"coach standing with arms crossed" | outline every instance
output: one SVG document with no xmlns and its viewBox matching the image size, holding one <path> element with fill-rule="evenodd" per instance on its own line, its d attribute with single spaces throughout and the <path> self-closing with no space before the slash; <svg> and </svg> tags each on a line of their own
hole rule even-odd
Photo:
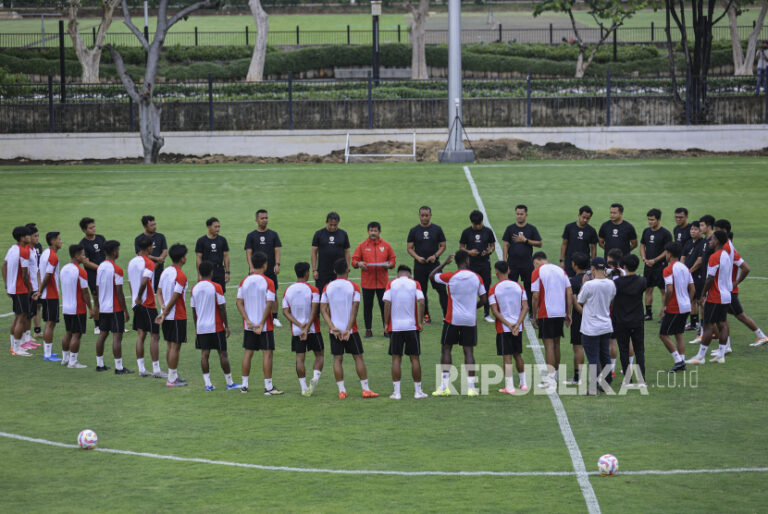
<svg viewBox="0 0 768 514">
<path fill-rule="evenodd" d="M 336 278 L 334 271 L 334 265 L 335 261 L 343 258 L 350 265 L 350 245 L 348 236 L 346 232 L 338 228 L 340 217 L 338 213 L 331 211 L 326 218 L 326 227 L 317 231 L 313 236 L 311 262 L 316 286 L 321 295 L 325 286 Z"/>
<path fill-rule="evenodd" d="M 249 267 L 249 274 L 252 274 L 255 270 L 252 263 L 252 257 L 253 253 L 259 251 L 267 255 L 267 267 L 264 273 L 265 276 L 273 281 L 275 290 L 277 292 L 278 284 L 277 276 L 280 271 L 281 249 L 282 245 L 278 233 L 272 230 L 267 228 L 269 219 L 267 210 L 263 209 L 259 209 L 256 213 L 255 217 L 257 224 L 257 229 L 251 232 L 247 235 L 244 248 L 246 253 L 246 261 Z M 278 319 L 277 302 L 273 302 L 272 316 L 274 327 L 283 327 Z"/>
<path fill-rule="evenodd" d="M 424 319 L 424 324 L 431 324 L 427 291 L 430 273 L 440 265 L 439 258 L 446 249 L 446 239 L 441 227 L 431 223 L 432 212 L 430 207 L 422 206 L 419 210 L 420 224 L 412 228 L 409 232 L 407 240 L 407 251 L 414 259 L 414 278 L 420 285 L 425 298 Z M 432 280 L 432 287 L 438 294 L 443 316 L 446 314 L 448 298 L 445 286 Z"/>
</svg>

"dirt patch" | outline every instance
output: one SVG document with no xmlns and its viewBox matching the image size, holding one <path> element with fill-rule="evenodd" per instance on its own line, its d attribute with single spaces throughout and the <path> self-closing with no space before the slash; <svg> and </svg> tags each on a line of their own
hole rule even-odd
<svg viewBox="0 0 768 514">
<path fill-rule="evenodd" d="M 673 158 L 719 156 L 768 156 L 768 148 L 745 152 L 711 152 L 699 149 L 691 149 L 686 151 L 613 149 L 602 151 L 590 151 L 580 149 L 569 143 L 548 143 L 542 146 L 515 139 L 481 139 L 470 142 L 478 162 L 499 161 L 544 160 L 632 159 L 643 158 Z M 159 155 L 161 163 L 200 164 L 217 164 L 238 163 L 271 164 L 284 163 L 299 164 L 344 163 L 344 150 L 338 150 L 324 156 L 301 153 L 283 157 L 265 157 L 210 155 L 199 157 L 167 153 Z M 388 141 L 374 143 L 350 148 L 350 154 L 412 154 L 412 143 Z M 141 164 L 142 158 L 121 159 L 66 161 L 35 161 L 24 159 L 0 160 L 0 165 L 17 165 L 21 164 L 40 165 L 121 164 Z M 438 151 L 445 147 L 445 141 L 429 141 L 417 143 L 416 153 L 418 162 L 438 162 Z M 350 161 L 355 163 L 376 162 L 396 162 L 409 160 L 401 157 L 366 158 L 355 157 Z"/>
</svg>

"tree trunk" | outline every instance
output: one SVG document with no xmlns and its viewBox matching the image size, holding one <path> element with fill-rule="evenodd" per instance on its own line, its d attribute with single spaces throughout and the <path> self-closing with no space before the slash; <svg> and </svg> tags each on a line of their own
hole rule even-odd
<svg viewBox="0 0 768 514">
<path fill-rule="evenodd" d="M 164 144 L 164 139 L 160 134 L 161 107 L 156 104 L 149 97 L 142 97 L 138 105 L 140 131 L 144 154 L 144 162 L 148 164 L 158 163 L 159 153 Z"/>
<path fill-rule="evenodd" d="M 584 63 L 585 49 L 583 46 L 579 46 L 579 52 L 576 64 L 575 78 L 583 78 L 584 76 L 585 68 Z"/>
<path fill-rule="evenodd" d="M 758 39 L 760 35 L 768 9 L 768 1 L 764 0 L 752 31 L 749 36 L 746 52 L 743 51 L 740 38 L 738 31 L 738 12 L 732 3 L 729 8 L 727 0 L 721 0 L 721 5 L 728 8 L 727 12 L 730 30 L 733 55 L 734 71 L 734 76 L 749 76 L 753 75 L 753 65 L 756 52 Z"/>
<path fill-rule="evenodd" d="M 93 48 L 89 49 L 83 40 L 79 32 L 77 17 L 80 2 L 76 0 L 71 0 L 66 4 L 65 15 L 68 21 L 67 30 L 69 35 L 72 40 L 75 53 L 81 66 L 81 82 L 88 84 L 100 82 L 100 60 L 106 35 L 113 18 L 113 13 L 120 0 L 101 0 L 102 14 L 100 23 L 96 33 L 96 39 L 93 43 Z"/>
<path fill-rule="evenodd" d="M 415 80 L 428 79 L 428 72 L 427 68 L 425 47 L 426 29 L 426 21 L 428 14 L 429 4 L 429 0 L 419 0 L 419 4 L 418 8 L 411 7 L 413 20 L 411 24 L 410 37 L 412 48 L 411 79 Z"/>
<path fill-rule="evenodd" d="M 248 72 L 246 78 L 246 82 L 255 82 L 262 81 L 267 47 L 267 40 L 269 28 L 268 15 L 262 7 L 260 0 L 249 0 L 249 6 L 257 26 L 257 38 Z"/>
</svg>

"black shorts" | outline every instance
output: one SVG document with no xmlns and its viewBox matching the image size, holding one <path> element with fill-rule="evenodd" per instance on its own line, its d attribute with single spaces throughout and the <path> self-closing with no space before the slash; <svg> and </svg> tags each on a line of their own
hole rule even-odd
<svg viewBox="0 0 768 514">
<path fill-rule="evenodd" d="M 513 355 L 522 353 L 522 329 L 516 336 L 511 332 L 507 332 L 497 333 L 496 338 L 497 355 Z"/>
<path fill-rule="evenodd" d="M 71 315 L 67 314 L 64 314 L 65 331 L 71 334 L 77 333 L 80 334 L 85 334 L 86 332 L 87 319 L 86 314 L 75 314 Z"/>
<path fill-rule="evenodd" d="M 274 264 L 270 267 L 272 268 L 267 270 L 264 274 L 265 277 L 269 278 L 273 281 L 275 289 L 276 292 L 278 288 L 278 279 L 276 275 L 275 275 L 273 271 L 274 269 Z"/>
<path fill-rule="evenodd" d="M 40 299 L 33 299 L 30 294 L 29 301 L 29 309 L 27 313 L 27 317 L 30 319 L 34 318 L 37 315 L 38 307 L 40 304 Z"/>
<path fill-rule="evenodd" d="M 689 313 L 665 313 L 661 320 L 659 335 L 672 335 L 681 334 L 685 332 L 686 321 L 688 317 Z"/>
<path fill-rule="evenodd" d="M 347 353 L 354 355 L 363 354 L 363 347 L 359 332 L 352 332 L 348 341 L 342 341 L 338 339 L 331 333 L 330 336 L 331 353 L 335 356 Z"/>
<path fill-rule="evenodd" d="M 30 309 L 30 295 L 27 293 L 23 293 L 19 294 L 12 294 L 11 296 L 13 312 L 17 315 L 22 314 L 28 314 Z"/>
<path fill-rule="evenodd" d="M 291 350 L 296 353 L 305 353 L 308 351 L 319 352 L 324 350 L 324 344 L 322 334 L 318 333 L 308 333 L 306 341 L 301 341 L 298 336 L 292 336 L 291 345 Z"/>
<path fill-rule="evenodd" d="M 43 299 L 39 301 L 42 306 L 42 320 L 45 322 L 50 322 L 59 323 L 59 299 Z"/>
<path fill-rule="evenodd" d="M 740 303 L 738 296 L 738 293 L 731 293 L 731 302 L 728 306 L 728 314 L 735 316 L 742 314 L 744 310 Z"/>
<path fill-rule="evenodd" d="M 123 312 L 117 312 L 113 313 L 99 313 L 98 327 L 101 332 L 109 332 L 123 334 L 125 327 L 125 316 Z"/>
<path fill-rule="evenodd" d="M 244 330 L 243 343 L 243 349 L 254 351 L 267 350 L 275 350 L 274 331 L 262 331 L 261 335 L 249 330 Z"/>
<path fill-rule="evenodd" d="M 706 302 L 704 308 L 703 314 L 701 319 L 703 324 L 712 324 L 726 321 L 729 306 L 726 304 L 719 304 Z"/>
<path fill-rule="evenodd" d="M 133 308 L 133 330 L 141 330 L 148 333 L 155 334 L 159 334 L 160 329 L 159 325 L 154 322 L 158 314 L 156 308 L 151 308 L 141 305 L 135 305 Z"/>
<path fill-rule="evenodd" d="M 394 331 L 390 332 L 390 343 L 388 353 L 390 355 L 398 355 L 402 356 L 403 352 L 407 355 L 414 355 L 418 356 L 421 352 L 420 347 L 420 333 L 416 330 L 410 331 Z"/>
<path fill-rule="evenodd" d="M 223 274 L 219 275 L 215 274 L 212 277 L 211 281 L 215 283 L 220 285 L 222 288 L 222 293 L 226 293 L 226 288 L 225 275 Z"/>
<path fill-rule="evenodd" d="M 573 345 L 582 345 L 582 342 L 580 330 L 582 315 L 574 311 L 572 315 L 572 323 L 570 329 L 570 343 Z"/>
<path fill-rule="evenodd" d="M 656 287 L 663 289 L 665 288 L 665 285 L 663 275 L 664 266 L 655 266 L 653 267 L 645 266 L 643 273 L 644 278 L 646 278 L 647 284 L 647 288 L 651 288 Z"/>
<path fill-rule="evenodd" d="M 482 265 L 470 266 L 470 270 L 479 275 L 487 292 L 491 286 L 491 268 L 490 263 L 486 263 Z"/>
<path fill-rule="evenodd" d="M 98 289 L 96 283 L 96 273 L 94 270 L 93 274 L 88 273 L 88 284 L 91 295 L 94 302 L 98 299 Z"/>
<path fill-rule="evenodd" d="M 162 326 L 163 336 L 166 342 L 180 343 L 186 343 L 187 339 L 187 319 L 182 320 L 163 320 Z"/>
<path fill-rule="evenodd" d="M 196 337 L 196 349 L 203 350 L 216 350 L 220 352 L 227 352 L 227 340 L 225 331 L 205 334 L 198 334 Z"/>
<path fill-rule="evenodd" d="M 539 326 L 539 338 L 544 339 L 554 339 L 563 337 L 564 318 L 540 318 L 537 322 Z"/>
<path fill-rule="evenodd" d="M 444 321 L 442 329 L 441 344 L 452 346 L 456 344 L 463 346 L 473 347 L 477 345 L 477 326 L 462 326 L 454 325 Z"/>
<path fill-rule="evenodd" d="M 693 300 L 699 300 L 702 298 L 703 288 L 705 281 L 705 276 L 693 276 L 695 289 Z"/>
</svg>

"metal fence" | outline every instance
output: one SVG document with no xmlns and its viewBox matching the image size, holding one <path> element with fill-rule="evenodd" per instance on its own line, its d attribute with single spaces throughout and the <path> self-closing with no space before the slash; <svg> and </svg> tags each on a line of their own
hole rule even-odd
<svg viewBox="0 0 768 514">
<path fill-rule="evenodd" d="M 228 83 L 206 82 L 157 84 L 155 97 L 162 105 L 162 131 L 262 130 L 442 127 L 447 125 L 447 80 L 407 81 L 369 80 L 359 81 L 317 80 Z M 464 122 L 469 127 L 642 125 L 683 124 L 690 121 L 686 97 L 687 81 L 682 76 L 676 79 L 677 92 L 685 105 L 673 101 L 673 82 L 671 78 L 611 77 L 609 72 L 605 77 L 582 79 L 464 80 Z M 47 84 L 26 84 L 0 85 L 0 133 L 69 132 L 132 132 L 138 130 L 138 109 L 120 84 L 67 84 L 63 87 L 51 79 Z M 740 123 L 768 123 L 768 104 L 765 97 L 755 95 L 755 82 L 752 78 L 712 77 L 706 82 L 711 124 Z"/>
<path fill-rule="evenodd" d="M 575 36 L 573 28 L 557 28 L 552 25 L 542 28 L 506 28 L 499 24 L 492 28 L 484 29 L 466 29 L 462 31 L 462 43 L 521 42 L 556 44 L 573 40 Z M 352 29 L 349 25 L 345 30 L 330 31 L 316 30 L 301 30 L 298 25 L 294 31 L 269 31 L 268 44 L 275 46 L 310 46 L 346 44 L 351 45 L 370 45 L 372 41 L 371 30 Z M 219 32 L 187 31 L 169 31 L 164 44 L 172 46 L 221 46 L 254 45 L 256 38 L 256 31 L 246 27 L 240 31 Z M 0 48 L 42 48 L 58 46 L 58 34 L 24 33 L 0 33 Z M 652 24 L 648 27 L 621 27 L 616 31 L 615 38 L 618 43 L 633 44 L 664 43 L 666 38 L 663 28 Z M 381 28 L 380 33 L 380 43 L 410 43 L 410 34 L 407 27 L 399 25 L 393 28 Z M 116 46 L 140 46 L 134 34 L 120 32 L 107 34 L 106 42 Z M 426 44 L 448 44 L 448 30 L 426 30 Z M 599 28 L 586 28 L 579 31 L 585 41 L 596 42 L 603 36 Z M 731 39 L 729 26 L 718 26 L 713 28 L 713 39 L 726 40 Z M 95 26 L 91 31 L 82 32 L 82 37 L 87 45 L 92 46 L 96 36 Z M 739 26 L 740 38 L 746 39 L 753 30 L 751 26 Z M 679 31 L 675 28 L 672 32 L 673 41 L 680 41 Z M 768 39 L 768 25 L 761 30 L 761 38 Z M 68 35 L 65 39 L 65 46 L 73 46 Z"/>
</svg>

